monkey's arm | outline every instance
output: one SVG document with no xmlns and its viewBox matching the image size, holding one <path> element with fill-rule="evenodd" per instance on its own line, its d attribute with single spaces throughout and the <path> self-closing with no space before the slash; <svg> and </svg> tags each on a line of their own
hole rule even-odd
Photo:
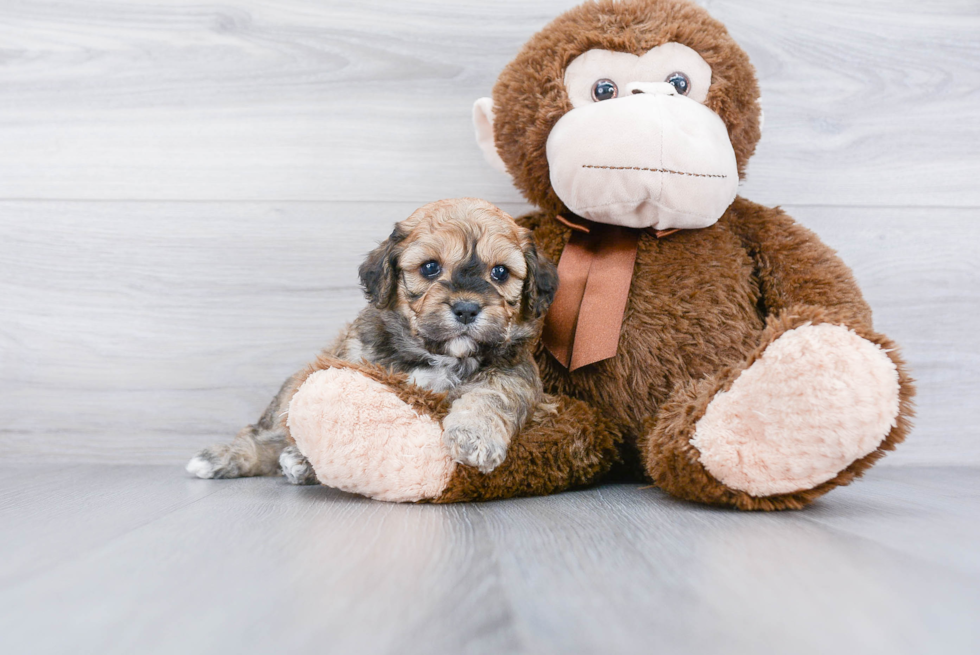
<svg viewBox="0 0 980 655">
<path fill-rule="evenodd" d="M 865 301 L 851 271 L 831 248 L 822 243 L 814 233 L 798 224 L 780 209 L 764 207 L 738 197 L 734 204 L 730 227 L 741 239 L 754 261 L 762 295 L 762 308 L 767 318 L 780 316 L 801 311 L 807 315 L 807 320 L 843 324 L 851 328 L 871 330 L 872 326 L 871 309 Z"/>
</svg>

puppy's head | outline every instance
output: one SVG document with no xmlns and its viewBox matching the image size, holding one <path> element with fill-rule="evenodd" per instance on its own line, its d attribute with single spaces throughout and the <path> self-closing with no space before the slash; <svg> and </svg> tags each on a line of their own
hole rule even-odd
<svg viewBox="0 0 980 655">
<path fill-rule="evenodd" d="M 451 199 L 427 204 L 397 225 L 389 238 L 369 254 L 359 271 L 362 284 L 371 303 L 380 309 L 399 312 L 407 318 L 413 330 L 429 344 L 448 354 L 459 356 L 471 354 L 479 345 L 501 343 L 515 335 L 515 328 L 524 327 L 519 332 L 528 335 L 533 333 L 554 297 L 558 280 L 554 265 L 537 254 L 529 231 L 517 225 L 511 217 L 490 203 L 474 199 Z"/>
</svg>

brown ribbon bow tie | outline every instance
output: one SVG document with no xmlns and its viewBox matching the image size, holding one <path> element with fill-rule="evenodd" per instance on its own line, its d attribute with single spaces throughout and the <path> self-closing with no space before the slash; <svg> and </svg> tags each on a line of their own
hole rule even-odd
<svg viewBox="0 0 980 655">
<path fill-rule="evenodd" d="M 559 289 L 546 318 L 542 337 L 544 345 L 558 361 L 571 371 L 614 356 L 617 351 L 621 327 L 629 293 L 639 240 L 643 230 L 589 222 L 578 224 L 558 215 L 557 220 L 572 228 L 573 232 L 561 255 L 558 265 Z M 648 231 L 660 239 L 679 230 Z"/>
</svg>

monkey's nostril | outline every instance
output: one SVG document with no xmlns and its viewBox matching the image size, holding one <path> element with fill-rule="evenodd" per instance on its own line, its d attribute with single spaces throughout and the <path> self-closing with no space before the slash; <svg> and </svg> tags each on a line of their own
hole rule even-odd
<svg viewBox="0 0 980 655">
<path fill-rule="evenodd" d="M 635 88 L 630 92 L 633 94 L 640 94 L 645 93 L 640 89 Z"/>
<path fill-rule="evenodd" d="M 470 301 L 463 301 L 452 304 L 451 309 L 457 320 L 459 322 L 465 325 L 473 322 L 481 311 L 481 307 L 478 303 Z"/>
</svg>

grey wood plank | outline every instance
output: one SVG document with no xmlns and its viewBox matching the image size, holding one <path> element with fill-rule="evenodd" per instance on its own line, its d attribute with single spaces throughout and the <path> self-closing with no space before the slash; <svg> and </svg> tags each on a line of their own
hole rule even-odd
<svg viewBox="0 0 980 655">
<path fill-rule="evenodd" d="M 980 502 L 980 471 L 974 467 L 951 471 L 949 467 L 907 467 L 875 470 L 870 486 L 859 483 L 842 493 L 831 494 L 804 515 L 808 520 L 874 541 L 882 545 L 943 566 L 955 562 L 956 568 L 980 580 L 980 522 L 970 509 Z"/>
<path fill-rule="evenodd" d="M 392 0 L 314 2 L 241 0 L 210 6 L 186 0 L 122 3 L 75 0 L 32 2 L 0 2 L 0 34 L 4 64 L 0 70 L 0 197 L 53 199 L 390 200 L 421 202 L 445 196 L 474 195 L 513 202 L 519 199 L 506 177 L 491 171 L 475 147 L 469 118 L 472 101 L 488 94 L 498 73 L 530 35 L 576 1 L 441 2 Z M 751 167 L 747 195 L 766 203 L 977 206 L 980 202 L 978 146 L 980 142 L 978 7 L 970 0 L 923 3 L 912 0 L 823 0 L 789 6 L 779 0 L 713 0 L 702 3 L 728 26 L 758 66 L 766 110 L 766 133 Z"/>
<path fill-rule="evenodd" d="M 978 641 L 971 608 L 955 608 L 940 599 L 959 592 L 970 606 L 978 599 L 978 579 L 964 579 L 958 562 L 948 562 L 946 567 L 928 565 L 875 543 L 806 524 L 805 514 L 742 514 L 674 501 L 659 491 L 619 485 L 560 497 L 564 504 L 551 498 L 528 499 L 517 509 L 501 503 L 487 507 L 497 513 L 494 537 L 502 552 L 502 574 L 517 607 L 515 614 L 533 634 L 531 652 L 632 652 L 654 642 L 659 653 L 827 653 L 842 647 L 853 652 L 930 652 L 934 649 L 966 652 Z M 859 496 L 875 483 L 873 478 L 850 491 Z M 933 605 L 923 608 L 918 598 L 931 598 Z"/>
<path fill-rule="evenodd" d="M 27 460 L 37 457 L 100 462 L 182 462 L 199 447 L 228 437 L 256 418 L 281 381 L 319 350 L 363 304 L 355 273 L 362 256 L 417 206 L 413 203 L 200 203 L 0 202 L 0 377 L 0 457 Z M 859 208 L 799 206 L 786 209 L 838 250 L 854 270 L 875 312 L 878 327 L 899 341 L 919 383 L 917 427 L 910 440 L 884 463 L 980 463 L 980 355 L 972 345 L 980 311 L 980 270 L 975 254 L 980 232 L 977 209 Z M 508 210 L 519 214 L 524 205 L 507 205 Z"/>
<path fill-rule="evenodd" d="M 217 482 L 188 479 L 180 468 L 144 467 L 158 485 L 168 477 L 212 493 L 179 512 L 160 517 L 66 563 L 0 589 L 0 644 L 5 652 L 58 653 L 70 642 L 78 652 L 116 653 L 288 652 L 394 653 L 518 652 L 518 644 L 510 631 L 506 606 L 494 581 L 494 561 L 467 507 L 389 506 L 321 487 L 293 488 L 279 478 L 249 479 Z M 89 467 L 91 488 L 101 488 L 115 467 Z M 59 631 L 39 631 L 51 617 L 58 617 Z"/>
<path fill-rule="evenodd" d="M 131 509 L 106 504 L 102 512 L 127 527 L 115 537 L 46 569 L 0 586 L 0 647 L 6 652 L 207 652 L 510 653 L 623 653 L 654 648 L 660 653 L 824 653 L 842 650 L 867 653 L 973 653 L 980 645 L 975 617 L 980 609 L 980 577 L 963 550 L 940 559 L 946 541 L 970 537 L 953 531 L 954 514 L 977 520 L 980 504 L 975 488 L 978 469 L 905 469 L 872 474 L 804 512 L 771 514 L 724 511 L 674 501 L 658 491 L 620 484 L 550 497 L 458 506 L 387 505 L 321 488 L 295 488 L 273 478 L 220 481 L 190 480 L 176 467 L 122 467 L 132 475 L 132 506 L 151 509 L 143 525 L 129 529 Z M 86 540 L 85 506 L 60 509 L 61 498 L 20 496 L 19 506 L 42 518 L 49 510 L 78 518 L 62 521 L 61 539 Z M 118 466 L 81 466 L 75 479 L 80 493 L 92 498 L 118 487 Z M 176 500 L 185 493 L 174 481 L 217 492 L 163 515 L 152 514 L 157 494 Z M 850 509 L 865 507 L 870 497 L 883 516 L 864 513 L 867 525 L 860 536 L 830 523 L 860 520 Z M 0 532 L 18 536 L 31 528 L 0 516 Z M 909 527 L 899 544 L 893 528 L 904 521 Z M 922 511 L 923 505 L 948 508 L 936 514 Z M 13 485 L 0 474 L 0 491 Z M 906 503 L 912 491 L 921 505 Z"/>
<path fill-rule="evenodd" d="M 977 144 L 980 139 L 980 70 L 976 66 L 980 27 L 980 6 L 971 0 L 943 0 L 935 2 L 872 0 L 838 0 L 787 4 L 778 0 L 732 2 L 711 0 L 704 3 L 746 49 L 759 73 L 765 117 L 763 138 L 750 164 L 749 178 L 741 194 L 765 204 L 912 205 L 977 206 L 974 180 L 980 172 Z M 940 141 L 952 145 L 941 157 L 927 154 Z"/>
<path fill-rule="evenodd" d="M 16 584 L 66 562 L 70 562 L 128 532 L 182 507 L 198 501 L 219 490 L 200 486 L 176 473 L 175 468 L 66 466 L 38 461 L 28 467 L 0 467 L 0 526 L 3 536 L 0 540 L 0 588 Z"/>
</svg>

